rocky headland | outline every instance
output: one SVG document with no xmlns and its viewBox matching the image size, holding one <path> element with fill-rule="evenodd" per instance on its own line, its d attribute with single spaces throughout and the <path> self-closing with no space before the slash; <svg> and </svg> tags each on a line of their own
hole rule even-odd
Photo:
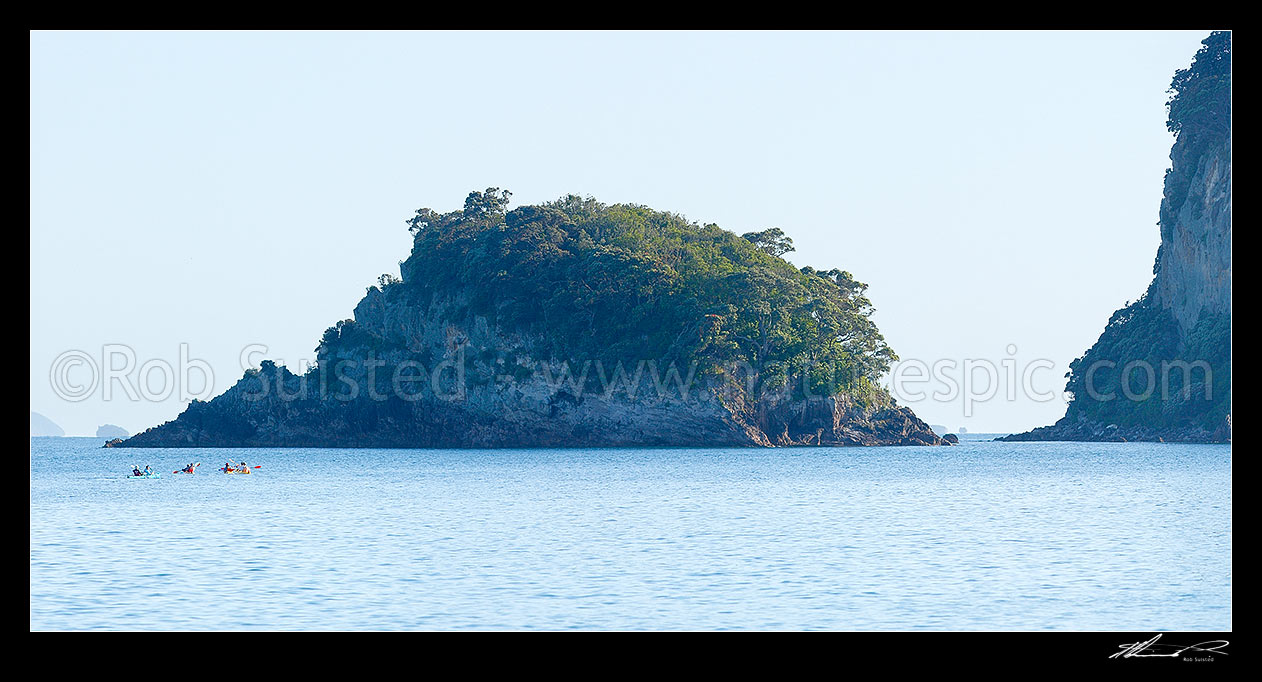
<svg viewBox="0 0 1262 682">
<path fill-rule="evenodd" d="M 1065 416 L 1054 424 L 999 440 L 1226 442 L 1231 441 L 1231 219 L 1232 213 L 1231 34 L 1216 31 L 1204 41 L 1190 68 L 1176 72 L 1170 91 L 1168 129 L 1176 135 L 1164 184 L 1159 223 L 1161 241 L 1154 266 L 1154 278 L 1144 296 L 1114 313 L 1096 344 L 1071 364 L 1066 390 L 1073 395 Z"/>
</svg>

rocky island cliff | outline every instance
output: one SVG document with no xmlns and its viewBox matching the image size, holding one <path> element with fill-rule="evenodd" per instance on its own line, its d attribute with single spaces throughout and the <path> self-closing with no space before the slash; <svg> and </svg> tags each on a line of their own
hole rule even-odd
<svg viewBox="0 0 1262 682">
<path fill-rule="evenodd" d="M 1154 267 L 1154 278 L 1143 298 L 1115 312 L 1096 344 L 1071 364 L 1066 390 L 1074 395 L 1065 416 L 1055 424 L 1007 437 L 1001 440 L 1122 440 L 1204 442 L 1231 441 L 1231 34 L 1217 31 L 1205 39 L 1190 68 L 1177 71 L 1170 89 L 1168 128 L 1175 135 L 1160 208 L 1161 241 Z"/>
<path fill-rule="evenodd" d="M 445 213 L 420 208 L 407 224 L 414 237 L 412 256 L 401 263 L 401 278 L 384 274 L 355 308 L 354 316 L 327 329 L 316 350 L 317 364 L 300 375 L 266 360 L 210 402 L 195 401 L 177 418 L 110 447 L 446 447 L 944 445 L 944 441 L 875 382 L 897 358 L 874 325 L 865 285 L 844 271 L 794 267 L 782 258 L 793 242 L 778 228 L 740 235 L 638 205 L 608 205 L 574 196 L 508 211 L 509 192 L 491 188 L 469 194 L 463 209 Z"/>
</svg>

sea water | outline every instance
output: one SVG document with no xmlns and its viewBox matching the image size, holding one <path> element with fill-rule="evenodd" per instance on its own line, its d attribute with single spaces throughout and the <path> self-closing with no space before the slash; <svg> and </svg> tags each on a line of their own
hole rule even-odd
<svg viewBox="0 0 1262 682">
<path fill-rule="evenodd" d="M 995 443 L 971 435 L 957 447 L 718 449 L 353 450 L 343 449 L 103 449 L 95 438 L 30 438 L 30 629 L 34 630 L 568 630 L 1157 630 L 1231 629 L 1231 446 L 1127 443 Z M 260 466 L 249 476 L 216 473 L 228 458 Z M 127 479 L 132 464 L 161 471 L 162 479 Z M 203 463 L 194 476 L 171 472 L 197 460 Z"/>
</svg>

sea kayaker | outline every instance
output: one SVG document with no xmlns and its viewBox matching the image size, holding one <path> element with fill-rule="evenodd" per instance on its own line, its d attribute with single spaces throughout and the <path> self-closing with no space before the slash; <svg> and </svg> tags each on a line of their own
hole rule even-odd
<svg viewBox="0 0 1262 682">
<path fill-rule="evenodd" d="M 152 474 L 152 470 L 150 465 L 146 465 L 144 472 L 144 476 L 148 476 Z"/>
<path fill-rule="evenodd" d="M 242 473 L 249 473 L 249 468 L 246 462 L 242 461 L 239 466 L 240 466 L 239 471 Z"/>
<path fill-rule="evenodd" d="M 201 464 L 199 463 L 191 463 L 185 467 L 182 471 L 187 474 L 191 474 L 195 473 L 195 468 Z"/>
<path fill-rule="evenodd" d="M 137 476 L 138 477 L 143 475 L 138 466 L 133 464 L 133 476 Z"/>
</svg>

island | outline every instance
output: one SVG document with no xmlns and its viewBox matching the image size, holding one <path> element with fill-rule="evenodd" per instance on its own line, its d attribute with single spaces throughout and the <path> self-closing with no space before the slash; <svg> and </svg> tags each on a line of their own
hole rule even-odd
<svg viewBox="0 0 1262 682">
<path fill-rule="evenodd" d="M 96 438 L 104 438 L 108 440 L 120 439 L 124 439 L 129 435 L 128 431 L 116 425 L 110 424 L 105 424 L 98 427 L 96 434 Z"/>
<path fill-rule="evenodd" d="M 1095 345 L 1070 365 L 1066 390 L 1072 397 L 1064 417 L 1052 425 L 999 439 L 1010 441 L 1049 440 L 1110 441 L 1230 442 L 1231 430 L 1231 33 L 1215 32 L 1205 39 L 1190 68 L 1177 71 L 1171 84 L 1167 128 L 1176 135 L 1165 180 L 1159 223 L 1161 239 L 1154 266 L 1154 278 L 1143 296 L 1114 313 Z"/>
<path fill-rule="evenodd" d="M 442 213 L 423 207 L 406 221 L 414 240 L 411 255 L 400 264 L 400 276 L 382 275 L 356 306 L 352 317 L 327 328 L 318 344 L 315 364 L 299 374 L 267 360 L 211 401 L 193 401 L 178 417 L 110 447 L 448 447 L 471 448 L 608 446 L 845 446 L 949 444 L 877 383 L 897 358 L 873 322 L 867 286 L 843 270 L 794 266 L 782 257 L 793 249 L 792 239 L 777 227 L 741 235 L 640 204 L 607 204 L 575 195 L 509 210 L 510 192 L 495 187 L 469 193 L 461 209 Z"/>
<path fill-rule="evenodd" d="M 30 412 L 30 437 L 62 437 L 66 434 L 61 427 L 43 415 L 33 411 Z"/>
</svg>

